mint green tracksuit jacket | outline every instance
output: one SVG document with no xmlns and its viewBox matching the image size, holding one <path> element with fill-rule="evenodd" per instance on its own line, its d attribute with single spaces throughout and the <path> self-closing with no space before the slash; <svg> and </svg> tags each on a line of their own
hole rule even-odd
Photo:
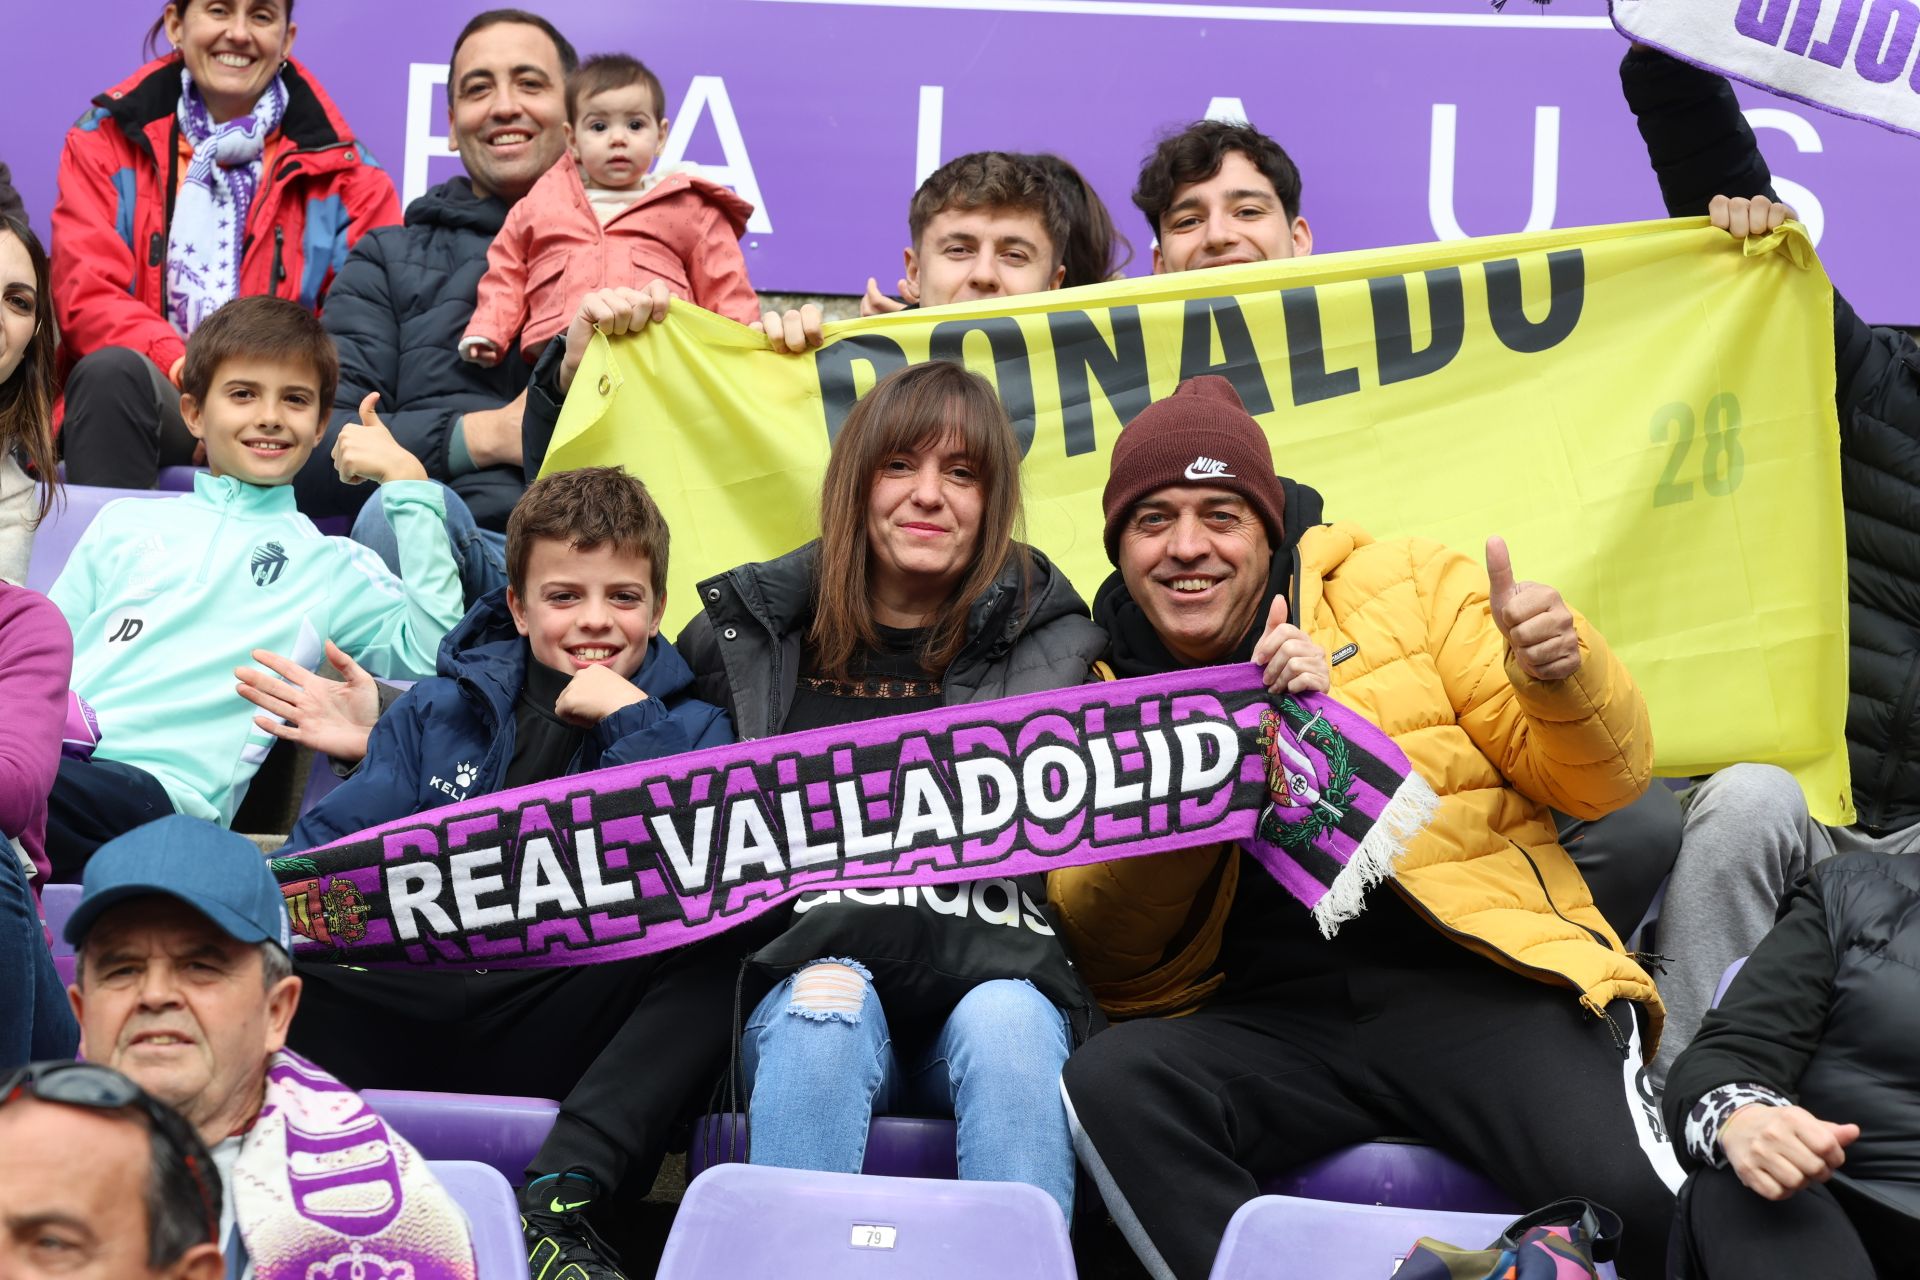
<svg viewBox="0 0 1920 1280">
<path fill-rule="evenodd" d="M 461 586 L 445 529 L 442 491 L 428 480 L 384 484 L 376 495 L 398 539 L 403 579 L 396 579 L 375 553 L 346 539 L 322 535 L 296 508 L 292 486 L 264 487 L 202 473 L 189 496 L 119 500 L 106 505 L 83 535 L 49 594 L 72 628 L 75 647 L 72 685 L 97 711 L 102 735 L 96 756 L 139 767 L 161 783 L 179 812 L 228 825 L 274 740 L 252 723 L 259 710 L 236 693 L 235 667 L 254 665 L 249 651 L 267 648 L 313 670 L 324 662 L 324 641 L 331 639 L 375 676 L 412 679 L 433 675 L 439 642 L 464 613 Z"/>
</svg>

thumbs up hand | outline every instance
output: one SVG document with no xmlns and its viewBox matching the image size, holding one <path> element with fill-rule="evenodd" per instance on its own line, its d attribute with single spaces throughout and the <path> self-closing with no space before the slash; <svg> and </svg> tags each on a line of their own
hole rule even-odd
<svg viewBox="0 0 1920 1280">
<path fill-rule="evenodd" d="M 371 480 L 377 484 L 406 479 L 426 480 L 429 476 L 420 461 L 394 438 L 374 409 L 380 397 L 378 392 L 369 392 L 360 405 L 361 422 L 343 424 L 331 454 L 340 479 L 349 485 Z"/>
<path fill-rule="evenodd" d="M 1571 611 L 1557 590 L 1540 583 L 1515 580 L 1508 548 L 1502 538 L 1494 537 L 1487 541 L 1486 554 L 1492 616 L 1521 670 L 1537 681 L 1556 681 L 1577 673 L 1583 660 Z"/>
<path fill-rule="evenodd" d="M 1297 627 L 1289 624 L 1287 603 L 1284 595 L 1276 595 L 1270 607 L 1266 629 L 1254 649 L 1252 660 L 1265 668 L 1265 686 L 1271 694 L 1330 691 L 1330 664 L 1325 650 Z"/>
</svg>

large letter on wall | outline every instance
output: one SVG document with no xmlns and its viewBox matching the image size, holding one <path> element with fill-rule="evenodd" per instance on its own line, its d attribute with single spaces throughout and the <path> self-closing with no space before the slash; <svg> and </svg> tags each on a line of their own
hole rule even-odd
<svg viewBox="0 0 1920 1280">
<path fill-rule="evenodd" d="M 1748 109 L 1743 114 L 1754 130 L 1775 129 L 1786 134 L 1798 152 L 1816 154 L 1823 152 L 1824 144 L 1819 132 L 1810 120 L 1792 110 L 1768 107 Z M 1823 204 L 1813 192 L 1804 185 L 1781 177 L 1776 171 L 1773 175 L 1773 186 L 1779 198 L 1793 208 L 1817 248 L 1823 238 L 1825 218 Z"/>
<path fill-rule="evenodd" d="M 1508 228 L 1480 228 L 1474 233 L 1465 232 L 1457 218 L 1455 193 L 1458 140 L 1458 107 L 1454 104 L 1434 104 L 1432 121 L 1429 198 L 1430 220 L 1435 234 L 1442 240 L 1468 239 L 1469 234 L 1495 234 Z M 1523 232 L 1533 232 L 1552 229 L 1557 210 L 1558 167 L 1560 143 L 1560 108 L 1544 105 L 1536 109 L 1531 207 Z"/>
<path fill-rule="evenodd" d="M 755 210 L 748 224 L 749 233 L 772 234 L 773 226 L 759 188 L 737 119 L 722 76 L 695 75 L 677 113 L 672 118 L 674 123 L 665 152 L 660 157 L 659 168 L 682 162 L 704 111 L 710 110 L 725 160 L 721 165 L 694 164 L 689 167 L 708 179 L 731 187 L 744 199 L 752 203 Z"/>
<path fill-rule="evenodd" d="M 426 191 L 429 185 L 429 162 L 436 154 L 445 155 L 450 149 L 448 136 L 435 133 L 435 90 L 447 83 L 449 71 L 447 64 L 415 62 L 409 66 L 405 146 L 401 202 L 403 209 Z"/>
</svg>

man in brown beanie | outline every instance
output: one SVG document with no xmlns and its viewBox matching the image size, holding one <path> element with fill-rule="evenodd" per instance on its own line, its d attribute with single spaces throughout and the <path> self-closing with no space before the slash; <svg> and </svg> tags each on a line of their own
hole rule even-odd
<svg viewBox="0 0 1920 1280">
<path fill-rule="evenodd" d="M 1661 1274 L 1679 1169 L 1633 1084 L 1662 1014 L 1652 981 L 1618 941 L 1558 837 L 1549 805 L 1590 820 L 1630 802 L 1647 788 L 1653 748 L 1644 700 L 1601 636 L 1549 586 L 1516 580 L 1504 541 L 1489 540 L 1485 564 L 1422 539 L 1377 542 L 1352 524 L 1323 525 L 1313 491 L 1275 476 L 1268 439 L 1223 377 L 1193 379 L 1137 416 L 1116 441 L 1104 501 L 1106 547 L 1117 568 L 1095 603 L 1119 677 L 1245 660 L 1263 664 L 1273 691 L 1326 690 L 1385 729 L 1442 799 L 1439 811 L 1357 918 L 1324 938 L 1304 907 L 1235 847 L 1217 846 L 1053 872 L 1048 889 L 1084 975 L 1116 1024 L 1070 1058 L 1062 1079 L 1077 1146 L 1128 1240 L 1154 1277 L 1203 1280 L 1231 1215 L 1269 1178 L 1347 1145 L 1410 1134 L 1469 1160 L 1527 1208 L 1579 1194 L 1623 1216 L 1622 1275 L 1634 1280 Z"/>
</svg>

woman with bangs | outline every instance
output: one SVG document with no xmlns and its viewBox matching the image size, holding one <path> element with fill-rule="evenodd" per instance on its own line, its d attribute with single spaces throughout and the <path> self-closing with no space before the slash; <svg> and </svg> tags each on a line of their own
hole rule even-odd
<svg viewBox="0 0 1920 1280">
<path fill-rule="evenodd" d="M 1071 584 L 1042 554 L 1013 540 L 1020 521 L 1019 446 L 991 384 L 953 364 L 935 362 L 891 373 L 854 407 L 835 443 L 822 489 L 820 538 L 777 560 L 743 566 L 700 583 L 702 612 L 679 638 L 702 698 L 729 709 L 743 740 L 1081 684 L 1106 643 Z M 813 893 L 796 900 L 786 931 L 751 957 L 752 968 L 777 980 L 746 1021 L 742 1045 L 754 1163 L 860 1173 L 873 1114 L 954 1115 L 961 1178 L 1027 1182 L 1050 1194 L 1070 1218 L 1076 1166 L 1057 1078 L 1072 1045 L 1090 1032 L 1093 1006 L 1053 931 L 1042 886 L 990 879 L 966 886 Z"/>
</svg>

